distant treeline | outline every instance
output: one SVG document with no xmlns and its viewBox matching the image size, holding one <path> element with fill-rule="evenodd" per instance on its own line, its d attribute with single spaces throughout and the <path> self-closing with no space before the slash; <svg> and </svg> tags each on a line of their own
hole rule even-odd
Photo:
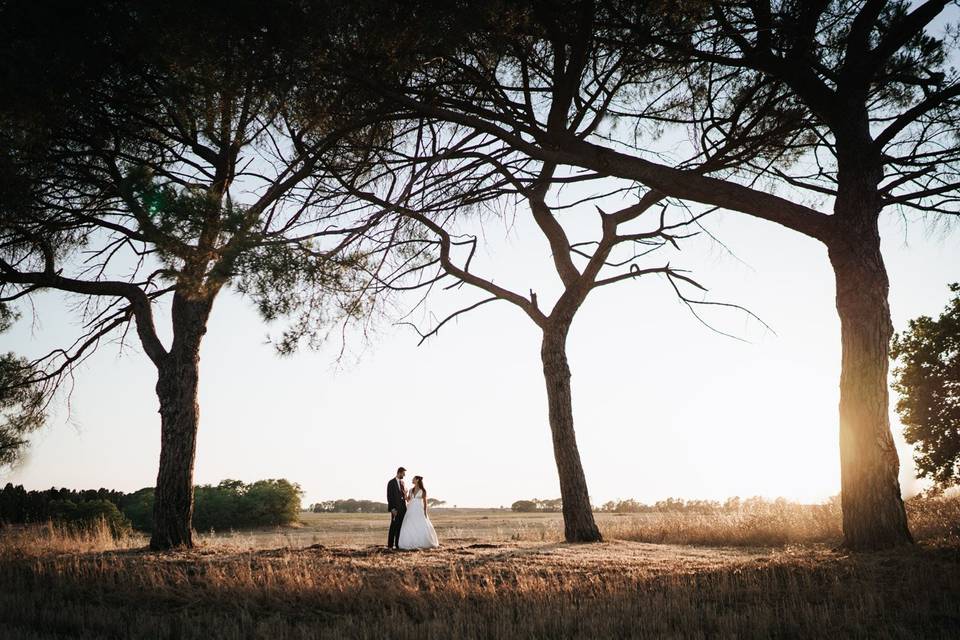
<svg viewBox="0 0 960 640">
<path fill-rule="evenodd" d="M 307 510 L 316 513 L 386 513 L 389 509 L 387 503 L 368 500 L 346 499 L 332 500 L 319 502 L 310 505 Z M 432 498 L 427 498 L 428 506 L 437 507 L 446 504 L 445 501 Z"/>
<path fill-rule="evenodd" d="M 129 496 L 121 492 L 106 489 L 78 491 L 74 490 L 53 488 L 43 491 L 27 491 L 21 486 L 16 486 L 8 482 L 0 492 L 0 523 L 20 523 L 53 521 L 80 525 L 101 519 L 105 521 L 115 536 L 131 530 L 130 520 L 121 511 Z"/>
<path fill-rule="evenodd" d="M 385 513 L 389 510 L 387 503 L 368 500 L 344 499 L 324 501 L 310 505 L 308 510 L 315 513 Z"/>
<path fill-rule="evenodd" d="M 42 491 L 26 491 L 23 486 L 7 483 L 0 493 L 0 522 L 11 523 L 41 522 L 53 519 L 58 515 L 58 504 L 67 501 L 75 504 L 99 501 L 108 501 L 121 510 L 128 494 L 106 489 L 77 491 L 64 488 L 60 489 L 54 488 Z"/>
<path fill-rule="evenodd" d="M 536 512 L 560 512 L 562 509 L 562 500 L 559 498 L 542 500 L 537 498 L 529 500 L 518 500 L 511 505 L 512 511 L 525 513 Z"/>
<path fill-rule="evenodd" d="M 744 511 L 755 511 L 762 508 L 787 506 L 792 503 L 784 498 L 769 499 L 755 496 L 750 498 L 731 497 L 723 502 L 707 500 L 687 500 L 675 498 L 668 498 L 652 504 L 647 504 L 631 499 L 608 502 L 594 507 L 594 511 L 613 513 L 685 513 L 707 515 L 717 513 L 724 513 Z M 558 512 L 562 510 L 562 500 L 558 499 L 544 499 L 518 500 L 511 505 L 512 511 L 524 513 L 541 512 Z"/>
<path fill-rule="evenodd" d="M 626 513 L 686 513 L 707 515 L 715 513 L 732 512 L 743 510 L 755 510 L 756 508 L 776 504 L 787 505 L 788 501 L 783 498 L 771 500 L 760 497 L 752 497 L 744 499 L 733 497 L 722 502 L 707 500 L 687 500 L 675 498 L 668 498 L 652 504 L 645 504 L 632 499 L 616 501 L 610 501 L 600 506 L 597 511 L 603 512 Z"/>
<path fill-rule="evenodd" d="M 35 522 L 56 521 L 81 523 L 104 518 L 116 532 L 131 527 L 150 532 L 153 526 L 154 488 L 145 488 L 129 494 L 105 489 L 80 491 L 54 488 L 42 491 L 29 490 L 8 483 L 0 492 L 0 522 L 15 524 Z M 195 488 L 194 528 L 199 531 L 289 524 L 297 520 L 300 509 L 300 497 L 302 492 L 299 486 L 284 479 L 269 479 L 247 484 L 237 480 L 225 480 L 216 485 L 200 485 Z"/>
</svg>

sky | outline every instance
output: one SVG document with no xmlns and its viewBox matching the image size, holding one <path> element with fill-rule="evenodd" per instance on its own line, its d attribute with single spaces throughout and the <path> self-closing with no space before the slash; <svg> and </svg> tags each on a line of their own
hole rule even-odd
<svg viewBox="0 0 960 640">
<path fill-rule="evenodd" d="M 746 341 L 719 336 L 696 321 L 659 278 L 627 282 L 592 293 L 574 323 L 568 342 L 578 443 L 593 503 L 629 498 L 650 502 L 669 497 L 708 499 L 758 495 L 817 502 L 839 492 L 837 413 L 840 347 L 833 278 L 823 245 L 775 225 L 731 212 L 710 217 L 705 225 L 730 251 L 704 236 L 688 241 L 670 263 L 690 269 L 714 299 L 740 304 L 757 314 L 773 332 L 737 313 L 713 314 L 710 322 Z M 266 340 L 269 333 L 249 301 L 229 290 L 217 300 L 201 352 L 200 423 L 195 478 L 198 483 L 283 477 L 302 485 L 305 504 L 336 498 L 385 499 L 384 486 L 399 464 L 422 476 L 431 495 L 456 506 L 508 506 L 515 500 L 559 496 L 539 356 L 539 333 L 527 317 L 506 303 L 489 304 L 451 323 L 421 347 L 413 329 L 381 320 L 370 335 L 349 332 L 344 355 L 336 338 L 320 349 L 279 358 Z M 34 436 L 25 462 L 1 478 L 36 490 L 56 486 L 133 490 L 153 484 L 160 450 L 154 367 L 133 344 L 121 354 L 116 345 L 105 345 L 76 374 L 70 396 L 61 398 L 50 424 Z M 960 233 L 887 214 L 882 223 L 883 250 L 891 278 L 890 302 L 895 328 L 901 331 L 912 316 L 938 314 L 949 298 L 947 283 L 960 281 Z M 543 303 L 557 289 L 547 248 L 523 213 L 510 227 L 491 225 L 475 268 L 520 291 L 537 290 Z M 35 357 L 77 332 L 77 317 L 59 293 L 45 293 L 12 330 L 0 336 L 0 348 Z M 907 496 L 920 489 L 892 407 L 891 419 L 902 462 L 901 484 Z M 463 298 L 437 297 L 428 306 L 436 316 L 477 294 L 462 293 Z M 431 317 L 413 316 L 425 327 Z"/>
<path fill-rule="evenodd" d="M 631 498 L 649 503 L 669 497 L 719 500 L 756 495 L 814 502 L 839 494 L 838 418 L 840 343 L 833 274 L 822 244 L 779 226 L 736 213 L 719 212 L 704 219 L 704 225 L 723 245 L 703 234 L 683 243 L 681 252 L 651 256 L 641 266 L 660 266 L 668 259 L 709 288 L 709 299 L 742 305 L 761 318 L 773 331 L 737 312 L 707 313 L 712 325 L 742 340 L 721 336 L 695 320 L 661 278 L 627 281 L 592 293 L 574 321 L 568 342 L 576 433 L 592 503 Z M 338 498 L 385 499 L 385 485 L 400 464 L 423 478 L 431 496 L 460 507 L 505 507 L 518 499 L 559 497 L 539 351 L 539 331 L 523 313 L 504 302 L 486 305 L 449 324 L 422 346 L 414 329 L 379 320 L 370 332 L 355 330 L 316 349 L 280 358 L 267 340 L 269 333 L 250 302 L 228 289 L 217 300 L 201 350 L 200 419 L 195 474 L 197 484 L 285 477 L 304 488 L 303 504 Z M 69 394 L 63 393 L 47 426 L 33 436 L 27 456 L 18 467 L 0 477 L 31 489 L 103 487 L 131 491 L 154 484 L 159 456 L 159 420 L 154 367 L 133 341 L 122 351 L 107 343 L 76 372 Z M 882 247 L 890 278 L 890 306 L 895 330 L 902 331 L 911 317 L 939 314 L 949 299 L 948 283 L 960 281 L 960 231 L 932 221 L 910 220 L 888 210 L 881 221 Z M 559 289 L 548 247 L 524 210 L 516 218 L 484 226 L 473 270 L 523 294 L 535 289 L 543 309 Z M 52 292 L 37 295 L 19 323 L 0 337 L 0 350 L 38 357 L 78 335 L 77 300 Z M 411 316 L 421 327 L 482 296 L 466 288 L 431 298 L 426 311 Z M 901 485 L 905 496 L 920 491 L 891 391 L 890 418 L 901 461 Z M 592 203 L 565 213 L 562 223 L 573 241 L 597 236 Z M 673 132 L 660 139 L 665 149 L 689 147 L 685 132 Z M 168 340 L 168 310 L 157 310 L 158 331 Z M 606 211 L 632 203 L 604 202 Z M 957 17 L 951 9 L 938 24 Z M 779 195 L 803 198 L 787 189 Z"/>
</svg>

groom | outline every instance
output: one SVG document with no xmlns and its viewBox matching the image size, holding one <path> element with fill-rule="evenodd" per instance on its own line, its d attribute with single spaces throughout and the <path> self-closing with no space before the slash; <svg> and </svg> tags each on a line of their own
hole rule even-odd
<svg viewBox="0 0 960 640">
<path fill-rule="evenodd" d="M 391 514 L 391 522 L 388 535 L 388 548 L 398 549 L 398 541 L 402 523 L 406 510 L 406 492 L 403 480 L 405 473 L 405 467 L 398 468 L 396 476 L 389 481 L 387 487 L 387 497 L 388 507 Z"/>
</svg>

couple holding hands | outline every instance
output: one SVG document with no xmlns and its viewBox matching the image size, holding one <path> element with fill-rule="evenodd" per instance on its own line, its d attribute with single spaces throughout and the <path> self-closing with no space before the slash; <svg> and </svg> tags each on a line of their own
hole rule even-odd
<svg viewBox="0 0 960 640">
<path fill-rule="evenodd" d="M 422 476 L 414 476 L 412 480 L 413 487 L 408 491 L 404 482 L 406 471 L 405 467 L 400 467 L 395 477 L 387 483 L 387 501 L 391 516 L 387 548 L 392 549 L 401 549 L 405 550 L 435 548 L 439 546 L 437 535 L 427 513 L 427 496 Z"/>
</svg>

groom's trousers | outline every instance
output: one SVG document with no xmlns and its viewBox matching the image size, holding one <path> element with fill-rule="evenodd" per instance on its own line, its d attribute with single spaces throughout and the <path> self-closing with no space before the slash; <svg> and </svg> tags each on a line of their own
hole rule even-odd
<svg viewBox="0 0 960 640">
<path fill-rule="evenodd" d="M 396 516 L 392 516 L 388 536 L 388 548 L 394 548 L 398 546 L 398 541 L 402 523 L 406 510 L 404 507 L 403 509 L 398 509 Z"/>
</svg>

